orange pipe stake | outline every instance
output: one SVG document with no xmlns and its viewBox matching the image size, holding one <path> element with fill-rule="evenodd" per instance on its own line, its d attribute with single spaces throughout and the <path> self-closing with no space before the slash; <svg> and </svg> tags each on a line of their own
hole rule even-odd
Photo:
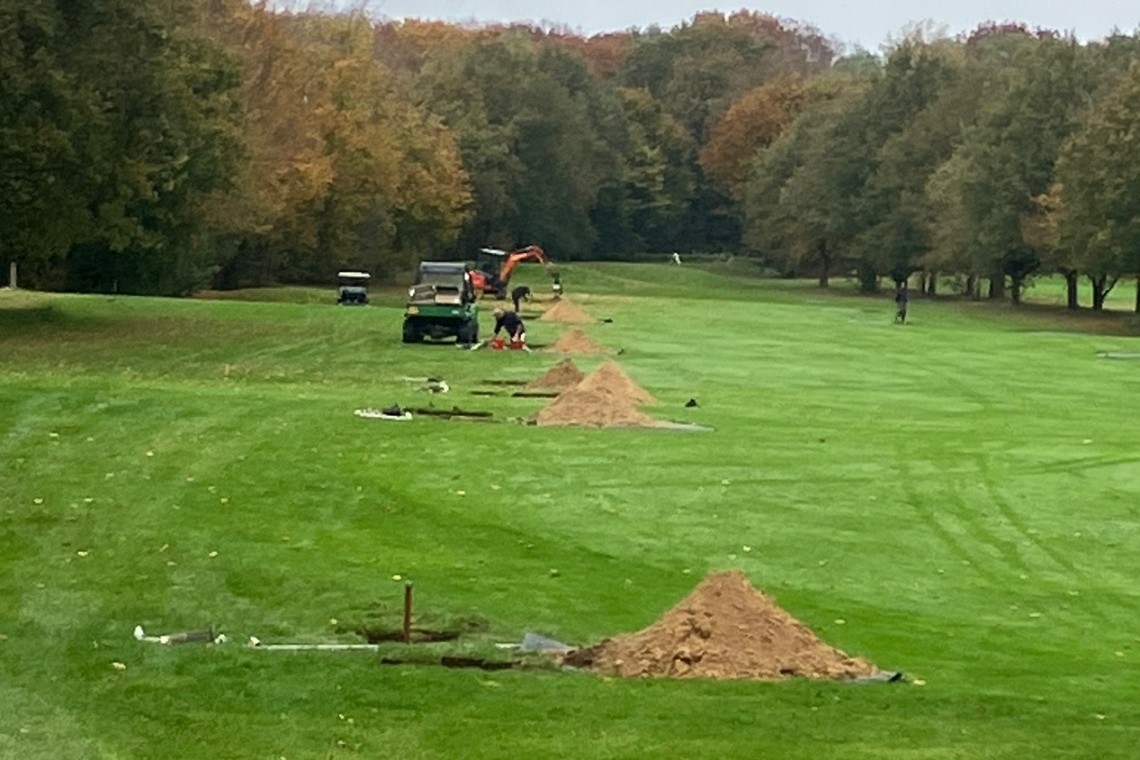
<svg viewBox="0 0 1140 760">
<path fill-rule="evenodd" d="M 403 632 L 403 639 L 405 644 L 410 644 L 411 624 L 413 596 L 413 585 L 411 581 L 408 581 L 405 586 L 404 601 Z"/>
</svg>

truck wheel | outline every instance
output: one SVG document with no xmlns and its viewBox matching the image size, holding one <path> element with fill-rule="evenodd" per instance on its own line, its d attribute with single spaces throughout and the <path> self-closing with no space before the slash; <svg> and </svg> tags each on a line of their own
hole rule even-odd
<svg viewBox="0 0 1140 760">
<path fill-rule="evenodd" d="M 406 323 L 403 327 L 402 339 L 404 343 L 418 343 L 422 342 L 423 337 L 413 323 Z"/>
<path fill-rule="evenodd" d="M 459 343 L 467 345 L 471 345 L 477 342 L 478 338 L 478 325 L 474 320 L 464 323 L 459 329 L 456 336 Z"/>
</svg>

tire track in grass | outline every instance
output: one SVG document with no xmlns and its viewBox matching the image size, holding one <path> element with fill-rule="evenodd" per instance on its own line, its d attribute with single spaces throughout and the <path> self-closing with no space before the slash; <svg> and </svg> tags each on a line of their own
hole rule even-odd
<svg viewBox="0 0 1140 760">
<path fill-rule="evenodd" d="M 1008 567 L 1021 573 L 1029 573 L 1033 571 L 1033 565 L 1022 553 L 1016 541 L 1002 537 L 996 532 L 985 527 L 981 522 L 987 516 L 976 509 L 972 509 L 961 496 L 961 489 L 956 487 L 951 483 L 947 489 L 947 503 L 953 505 L 955 515 L 971 537 L 978 541 L 980 545 L 992 546 Z"/>
<path fill-rule="evenodd" d="M 1004 568 L 1003 572 L 1015 571 L 1020 574 L 1027 574 L 1033 571 L 1034 566 L 1022 553 L 1016 541 L 1004 538 L 998 533 L 986 527 L 982 522 L 985 516 L 965 502 L 961 495 L 961 489 L 951 480 L 939 492 L 944 515 L 951 517 L 974 542 L 979 547 L 991 547 L 995 552 L 989 557 L 995 561 L 999 561 Z"/>
<path fill-rule="evenodd" d="M 981 454 L 974 454 L 973 461 L 987 498 L 994 506 L 1001 518 L 1025 541 L 1042 552 L 1054 562 L 1071 574 L 1080 575 L 1079 569 L 1062 554 L 1031 533 L 1029 527 L 1019 516 L 1008 500 L 999 494 L 991 470 L 985 456 Z M 989 398 L 962 378 L 946 373 L 939 376 L 967 399 L 979 404 L 987 411 L 993 406 Z M 1019 558 L 1018 568 L 1024 572 L 1031 572 L 1034 567 L 1023 558 L 1015 543 L 1012 550 Z M 1023 472 L 1049 473 L 1056 467 L 1069 463 L 1054 463 Z M 1072 464 L 1083 464 L 1087 466 L 1100 466 L 1116 462 L 1089 460 L 1072 460 Z M 956 496 L 956 500 L 961 507 L 966 508 L 961 498 Z M 1128 458 L 1125 462 L 1134 462 L 1137 458 Z M 1069 469 L 1062 466 L 1060 472 Z M 997 539 L 1002 543 L 1011 543 Z"/>
<path fill-rule="evenodd" d="M 1025 543 L 1037 550 L 1057 566 L 1061 568 L 1072 582 L 1067 590 L 1071 596 L 1077 587 L 1084 589 L 1095 587 L 1094 579 L 1079 567 L 1062 552 L 1054 548 L 1036 534 L 1021 516 L 1015 506 L 999 492 L 999 486 L 992 475 L 984 457 L 976 456 L 975 461 L 988 498 L 995 506 L 1004 520 L 1021 536 Z M 1110 617 L 1100 602 L 1088 595 L 1077 598 L 1067 599 L 1066 604 L 1079 604 L 1082 609 L 1100 621 L 1108 621 Z"/>
<path fill-rule="evenodd" d="M 970 549 L 950 530 L 940 522 L 934 509 L 927 505 L 927 501 L 913 485 L 913 473 L 900 449 L 898 449 L 896 466 L 906 501 L 914 513 L 933 535 L 943 543 L 952 555 L 972 569 L 985 580 L 995 585 L 1001 585 L 1002 577 L 998 572 L 988 569 Z"/>
<path fill-rule="evenodd" d="M 953 505 L 955 519 L 964 529 L 969 536 L 983 545 L 994 547 L 1005 566 L 1027 574 L 1033 567 L 1022 555 L 1015 542 L 1002 538 L 981 524 L 980 517 L 965 502 L 960 494 L 960 490 L 951 482 L 946 489 L 948 496 L 947 503 Z M 996 405 L 994 399 L 989 395 L 946 368 L 941 371 L 926 370 L 926 374 L 948 385 L 964 399 L 981 407 L 983 415 L 987 413 Z M 974 462 L 984 461 L 984 457 L 976 454 Z M 997 575 L 991 575 L 990 580 L 1000 583 Z M 901 448 L 898 452 L 899 461 L 904 462 Z M 964 560 L 972 561 L 967 550 Z M 906 471 L 907 480 L 910 480 L 909 471 Z"/>
<path fill-rule="evenodd" d="M 1025 541 L 1034 547 L 1067 572 L 1075 576 L 1084 575 L 1075 564 L 1063 554 L 1050 546 L 1036 534 L 1022 518 L 1008 499 L 1000 494 L 998 486 L 983 456 L 975 456 L 975 462 L 988 498 L 996 507 L 1004 520 L 1023 537 Z"/>
<path fill-rule="evenodd" d="M 1088 470 L 1098 468 L 1135 464 L 1140 463 L 1140 457 L 1125 457 L 1105 455 L 1057 460 L 1043 464 L 1019 469 L 1021 474 L 1056 474 L 1060 473 L 1083 474 Z"/>
</svg>

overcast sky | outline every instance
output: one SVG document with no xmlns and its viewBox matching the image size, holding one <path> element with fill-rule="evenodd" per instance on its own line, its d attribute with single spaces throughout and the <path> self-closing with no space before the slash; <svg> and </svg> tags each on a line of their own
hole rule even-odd
<svg viewBox="0 0 1140 760">
<path fill-rule="evenodd" d="M 1034 26 L 1073 32 L 1082 40 L 1102 38 L 1115 27 L 1129 34 L 1140 25 L 1140 3 L 1127 0 L 933 0 L 770 0 L 763 5 L 701 3 L 688 0 L 371 0 L 365 4 L 375 14 L 397 19 L 407 17 L 486 22 L 515 21 L 553 22 L 565 24 L 586 34 L 658 25 L 666 29 L 692 17 L 697 11 L 712 9 L 728 11 L 746 7 L 781 17 L 811 22 L 825 34 L 874 51 L 910 23 L 929 20 L 946 27 L 951 35 L 970 30 L 982 21 L 1021 21 Z"/>
</svg>

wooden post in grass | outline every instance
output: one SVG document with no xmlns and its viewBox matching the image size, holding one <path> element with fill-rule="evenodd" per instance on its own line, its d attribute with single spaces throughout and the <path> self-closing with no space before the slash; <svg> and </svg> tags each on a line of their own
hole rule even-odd
<svg viewBox="0 0 1140 760">
<path fill-rule="evenodd" d="M 410 644 L 411 625 L 413 594 L 413 583 L 409 581 L 405 583 L 404 600 L 403 629 L 403 639 L 405 644 Z"/>
</svg>

